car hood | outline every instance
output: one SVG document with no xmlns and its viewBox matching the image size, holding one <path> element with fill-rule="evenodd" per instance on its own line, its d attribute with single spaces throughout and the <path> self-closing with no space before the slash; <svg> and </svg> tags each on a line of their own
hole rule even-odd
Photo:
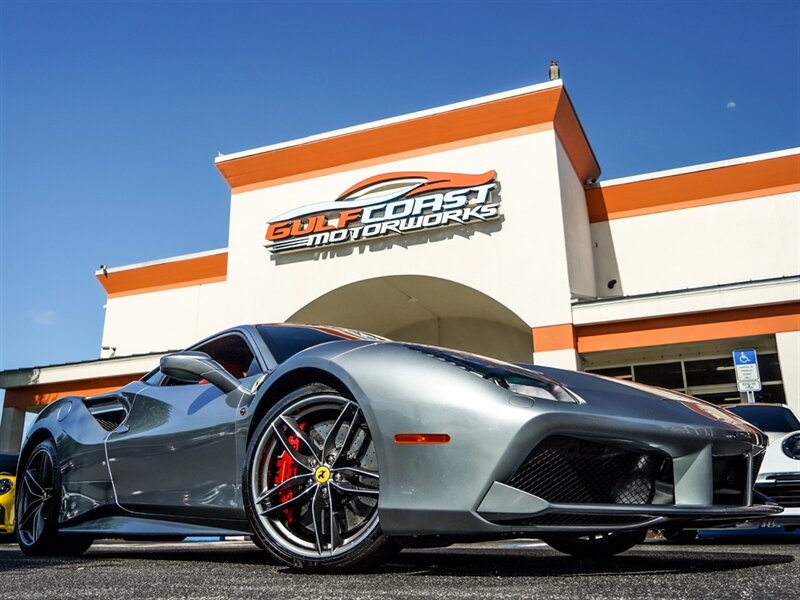
<svg viewBox="0 0 800 600">
<path fill-rule="evenodd" d="M 767 446 L 767 437 L 752 425 L 712 404 L 693 397 L 668 390 L 577 371 L 521 363 L 513 364 L 470 353 L 419 344 L 403 344 L 406 348 L 423 352 L 441 360 L 452 362 L 454 366 L 474 371 L 488 378 L 507 374 L 521 374 L 535 377 L 559 384 L 586 402 L 580 409 L 604 417 L 619 417 L 686 425 L 699 428 L 711 426 L 726 429 L 753 440 L 761 446 Z"/>
</svg>

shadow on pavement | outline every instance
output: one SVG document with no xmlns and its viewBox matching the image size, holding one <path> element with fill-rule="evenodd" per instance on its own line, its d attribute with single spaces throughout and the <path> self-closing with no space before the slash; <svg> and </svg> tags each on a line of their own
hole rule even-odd
<svg viewBox="0 0 800 600">
<path fill-rule="evenodd" d="M 405 551 L 370 572 L 375 575 L 388 574 L 417 576 L 500 577 L 585 577 L 603 575 L 625 576 L 724 572 L 792 562 L 795 558 L 790 554 L 718 551 L 709 549 L 710 544 L 701 541 L 691 545 L 679 546 L 668 543 L 651 543 L 615 557 L 602 559 L 581 559 L 559 554 L 544 548 L 517 549 L 499 548 L 459 548 Z M 140 561 L 188 562 L 239 565 L 260 565 L 274 572 L 293 574 L 297 572 L 276 563 L 264 552 L 249 546 L 228 547 L 210 546 L 165 547 L 131 548 L 121 545 L 117 548 L 90 549 L 82 558 L 26 558 L 19 552 L 2 552 L 0 570 L 24 570 L 63 565 L 76 567 L 110 565 Z"/>
<path fill-rule="evenodd" d="M 493 551 L 489 556 L 484 550 L 479 553 L 469 550 L 425 552 L 416 551 L 402 554 L 381 569 L 381 571 L 394 570 L 398 572 L 410 571 L 415 575 L 455 576 L 464 577 L 476 576 L 513 577 L 523 576 L 548 577 L 580 577 L 602 575 L 613 575 L 618 576 L 652 574 L 721 572 L 793 562 L 795 558 L 790 554 L 760 554 L 721 552 L 710 551 L 706 548 L 684 551 L 664 548 L 664 552 L 639 552 L 635 549 L 615 557 L 599 559 L 580 559 L 564 555 L 553 555 L 550 551 L 510 550 Z"/>
</svg>

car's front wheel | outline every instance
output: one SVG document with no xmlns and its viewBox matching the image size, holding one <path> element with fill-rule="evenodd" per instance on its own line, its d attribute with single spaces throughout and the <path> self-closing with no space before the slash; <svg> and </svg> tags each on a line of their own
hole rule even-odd
<svg viewBox="0 0 800 600">
<path fill-rule="evenodd" d="M 647 531 L 610 532 L 586 534 L 582 535 L 574 534 L 550 534 L 541 536 L 542 540 L 553 548 L 563 553 L 582 558 L 603 558 L 621 553 L 644 541 L 646 537 Z"/>
<path fill-rule="evenodd" d="M 361 409 L 357 402 L 326 386 L 315 384 L 299 389 L 279 401 L 266 415 L 249 443 L 243 476 L 245 505 L 258 544 L 286 564 L 306 571 L 333 572 L 362 568 L 381 559 L 393 544 L 381 531 L 378 518 L 379 472 L 375 444 Z"/>
<path fill-rule="evenodd" d="M 47 439 L 40 442 L 29 455 L 17 484 L 16 511 L 17 519 L 16 532 L 19 545 L 24 553 L 31 556 L 64 555 L 74 556 L 84 553 L 92 544 L 92 538 L 77 536 L 67 536 L 59 533 L 58 523 L 62 493 L 61 475 L 56 447 L 52 440 Z"/>
</svg>

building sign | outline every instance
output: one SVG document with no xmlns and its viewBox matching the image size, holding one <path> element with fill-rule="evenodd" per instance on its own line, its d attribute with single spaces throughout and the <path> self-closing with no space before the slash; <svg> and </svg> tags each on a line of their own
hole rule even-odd
<svg viewBox="0 0 800 600">
<path fill-rule="evenodd" d="M 269 221 L 266 235 L 267 247 L 273 253 L 307 249 L 316 249 L 355 241 L 368 240 L 455 225 L 464 225 L 487 221 L 498 217 L 500 199 L 497 193 L 496 171 L 490 171 L 480 175 L 430 172 L 405 172 L 384 174 L 366 179 L 342 193 L 336 200 L 307 205 L 284 213 Z"/>
</svg>

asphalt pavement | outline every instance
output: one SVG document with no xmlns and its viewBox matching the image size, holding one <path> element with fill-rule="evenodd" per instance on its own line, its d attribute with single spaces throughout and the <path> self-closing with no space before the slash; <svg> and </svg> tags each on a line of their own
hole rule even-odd
<svg viewBox="0 0 800 600">
<path fill-rule="evenodd" d="M 24 600 L 69 599 L 208 599 L 221 600 L 271 598 L 319 598 L 324 600 L 402 598 L 537 598 L 715 598 L 797 599 L 800 595 L 800 544 L 782 541 L 748 545 L 702 541 L 686 546 L 651 540 L 611 560 L 579 560 L 556 552 L 534 540 L 513 543 L 468 545 L 432 550 L 407 550 L 373 572 L 345 575 L 303 575 L 265 560 L 265 554 L 248 541 L 153 544 L 96 542 L 82 558 L 34 559 L 23 556 L 15 545 L 0 545 L 0 598 Z"/>
</svg>

